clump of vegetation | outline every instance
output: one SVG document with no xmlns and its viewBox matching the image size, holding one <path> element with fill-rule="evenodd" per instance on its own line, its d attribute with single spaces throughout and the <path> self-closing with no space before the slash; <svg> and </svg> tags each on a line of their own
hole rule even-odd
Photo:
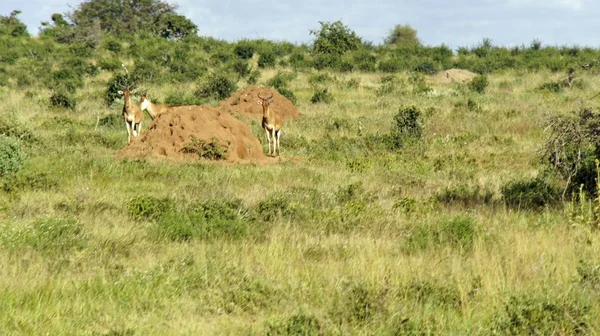
<svg viewBox="0 0 600 336">
<path fill-rule="evenodd" d="M 54 93 L 50 98 L 50 102 L 53 107 L 56 107 L 70 109 L 74 109 L 76 105 L 76 101 L 71 96 L 61 93 Z"/>
<path fill-rule="evenodd" d="M 267 85 L 273 87 L 281 94 L 288 99 L 294 104 L 296 103 L 297 99 L 294 93 L 290 90 L 288 86 L 291 80 L 296 79 L 296 74 L 289 72 L 283 72 L 279 71 L 276 75 L 267 82 Z"/>
<path fill-rule="evenodd" d="M 237 86 L 235 82 L 226 75 L 221 73 L 212 73 L 206 81 L 199 85 L 198 89 L 196 91 L 196 95 L 200 98 L 210 98 L 222 100 L 228 98 L 231 94 L 237 90 Z"/>
<path fill-rule="evenodd" d="M 136 219 L 149 219 L 151 220 L 160 218 L 175 208 L 175 203 L 173 199 L 169 198 L 160 198 L 148 195 L 139 195 L 127 201 L 127 211 L 129 215 Z"/>
<path fill-rule="evenodd" d="M 275 67 L 276 57 L 276 56 L 273 52 L 269 51 L 263 51 L 260 55 L 258 61 L 258 66 L 261 68 Z"/>
<path fill-rule="evenodd" d="M 557 93 L 561 92 L 565 85 L 559 81 L 549 81 L 541 84 L 537 87 L 538 92 L 539 91 Z"/>
<path fill-rule="evenodd" d="M 333 22 L 319 22 L 321 26 L 320 29 L 310 30 L 310 35 L 314 35 L 315 39 L 313 43 L 313 53 L 317 54 L 334 55 L 341 55 L 347 52 L 357 50 L 363 47 L 362 39 L 353 31 L 346 26 L 340 21 Z"/>
<path fill-rule="evenodd" d="M 477 93 L 482 94 L 484 93 L 489 84 L 488 79 L 486 75 L 479 75 L 475 77 L 468 83 L 468 88 L 472 91 Z"/>
<path fill-rule="evenodd" d="M 33 235 L 32 242 L 32 246 L 37 249 L 44 250 L 64 250 L 79 246 L 85 241 L 81 224 L 76 219 L 67 217 L 65 218 L 50 218 L 38 219 L 34 224 L 32 230 Z"/>
<path fill-rule="evenodd" d="M 492 203 L 493 192 L 487 189 L 484 189 L 479 186 L 471 187 L 465 184 L 461 184 L 455 187 L 448 187 L 435 193 L 434 201 L 450 205 L 458 205 L 468 207 L 478 205 L 486 205 Z"/>
<path fill-rule="evenodd" d="M 297 211 L 296 206 L 289 196 L 284 194 L 275 194 L 270 197 L 258 203 L 254 209 L 255 213 L 257 214 L 258 218 L 266 222 L 271 222 L 278 218 L 285 217 L 289 217 L 294 215 Z"/>
<path fill-rule="evenodd" d="M 191 141 L 182 148 L 182 152 L 187 153 L 193 153 L 197 154 L 199 158 L 203 159 L 214 160 L 224 160 L 228 158 L 228 147 L 221 144 L 217 138 L 213 138 L 209 141 L 197 138 L 193 136 L 192 137 Z"/>
<path fill-rule="evenodd" d="M 0 176 L 4 176 L 9 175 L 15 173 L 19 171 L 23 168 L 24 161 L 26 156 L 19 143 L 15 138 L 7 136 L 0 135 Z"/>
<path fill-rule="evenodd" d="M 417 107 L 413 106 L 408 107 L 400 108 L 398 112 L 394 117 L 394 125 L 392 131 L 393 134 L 401 138 L 407 139 L 408 138 L 417 140 L 421 138 L 423 130 L 423 122 L 421 116 L 421 111 Z"/>
<path fill-rule="evenodd" d="M 323 324 L 320 320 L 311 314 L 302 313 L 298 313 L 283 319 L 274 321 L 268 321 L 266 329 L 266 335 L 271 336 L 280 336 L 303 335 L 317 335 L 322 334 Z"/>
<path fill-rule="evenodd" d="M 516 295 L 510 297 L 502 309 L 494 319 L 491 328 L 492 334 L 529 335 L 547 335 L 558 334 L 579 335 L 588 334 L 590 329 L 590 311 L 588 306 L 583 304 L 576 298 L 565 295 L 561 297 L 549 296 Z"/>
<path fill-rule="evenodd" d="M 312 104 L 320 103 L 330 104 L 333 100 L 333 97 L 329 91 L 327 87 L 323 89 L 315 89 L 313 95 L 310 100 Z"/>
<path fill-rule="evenodd" d="M 561 192 L 559 188 L 549 183 L 539 176 L 533 179 L 526 179 L 511 181 L 502 186 L 501 191 L 503 200 L 507 206 L 524 210 L 537 209 L 543 208 L 545 206 L 554 204 L 560 200 Z"/>
</svg>

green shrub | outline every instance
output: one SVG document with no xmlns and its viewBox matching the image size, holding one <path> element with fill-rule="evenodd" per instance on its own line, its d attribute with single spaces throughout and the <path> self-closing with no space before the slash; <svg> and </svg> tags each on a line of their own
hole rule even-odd
<svg viewBox="0 0 600 336">
<path fill-rule="evenodd" d="M 543 208 L 545 206 L 555 204 L 560 200 L 561 192 L 556 186 L 550 184 L 538 176 L 538 178 L 521 180 L 511 181 L 503 185 L 501 189 L 502 196 L 504 201 L 507 206 L 526 210 Z"/>
<path fill-rule="evenodd" d="M 186 91 L 184 92 L 172 92 L 168 94 L 165 99 L 165 104 L 173 106 L 190 105 L 201 105 L 206 103 L 206 99 L 200 99 Z"/>
<path fill-rule="evenodd" d="M 228 158 L 228 146 L 221 144 L 217 138 L 212 138 L 211 141 L 206 141 L 192 136 L 191 141 L 183 147 L 181 151 L 185 153 L 193 153 L 197 154 L 199 158 L 203 159 L 214 160 L 224 160 Z"/>
<path fill-rule="evenodd" d="M 205 82 L 200 85 L 196 91 L 196 95 L 200 98 L 210 98 L 222 100 L 228 98 L 231 94 L 237 90 L 236 82 L 226 75 L 221 73 L 213 73 Z"/>
<path fill-rule="evenodd" d="M 25 154 L 21 148 L 20 144 L 15 138 L 7 136 L 0 135 L 0 176 L 4 176 L 15 173 L 21 170 L 23 166 L 25 158 Z"/>
<path fill-rule="evenodd" d="M 260 72 L 258 70 L 255 70 L 251 71 L 247 79 L 248 84 L 256 84 L 260 76 Z"/>
<path fill-rule="evenodd" d="M 125 88 L 123 87 L 129 87 L 130 90 L 133 90 L 135 88 L 135 84 L 128 75 L 116 74 L 108 81 L 105 94 L 105 101 L 106 105 L 110 107 L 114 102 L 116 100 L 122 97 L 122 94 L 118 92 L 121 91 Z"/>
<path fill-rule="evenodd" d="M 321 26 L 320 29 L 310 30 L 310 35 L 314 35 L 313 48 L 312 50 L 314 54 L 337 55 L 341 55 L 345 53 L 360 49 L 363 47 L 363 41 L 357 34 L 346 26 L 340 21 L 336 21 L 334 22 L 319 22 Z"/>
<path fill-rule="evenodd" d="M 31 131 L 24 125 L 19 122 L 17 116 L 13 114 L 4 114 L 0 116 L 0 135 L 12 137 L 23 140 L 31 139 L 33 137 Z"/>
<path fill-rule="evenodd" d="M 250 68 L 247 61 L 241 60 L 237 60 L 233 62 L 232 67 L 233 71 L 238 74 L 240 78 L 247 77 L 250 73 Z"/>
<path fill-rule="evenodd" d="M 276 57 L 274 53 L 270 51 L 263 51 L 260 55 L 258 61 L 258 66 L 261 68 L 265 68 L 274 67 L 275 65 Z"/>
<path fill-rule="evenodd" d="M 21 171 L 5 181 L 2 186 L 2 188 L 5 192 L 12 193 L 16 193 L 29 190 L 42 191 L 47 191 L 56 188 L 59 184 L 58 180 L 54 177 L 45 172 L 39 172 L 35 173 L 31 172 Z"/>
<path fill-rule="evenodd" d="M 58 92 L 54 92 L 50 98 L 50 100 L 51 106 L 61 108 L 70 109 L 74 109 L 76 105 L 76 102 L 74 98 L 69 95 L 62 93 Z"/>
<path fill-rule="evenodd" d="M 392 134 L 402 137 L 402 138 L 419 139 L 421 138 L 423 130 L 423 123 L 420 110 L 414 106 L 408 106 L 410 107 L 400 108 L 398 112 L 394 117 L 394 125 L 392 130 Z"/>
<path fill-rule="evenodd" d="M 295 105 L 297 103 L 297 99 L 294 93 L 290 90 L 286 88 L 280 88 L 278 89 L 277 89 L 279 93 L 285 97 L 289 100 Z"/>
<path fill-rule="evenodd" d="M 283 217 L 288 217 L 293 216 L 296 212 L 296 207 L 293 203 L 289 196 L 285 194 L 275 194 L 269 198 L 262 201 L 258 203 L 254 210 L 254 211 L 258 216 L 258 218 L 266 222 L 271 222 L 278 218 Z"/>
<path fill-rule="evenodd" d="M 175 203 L 173 199 L 169 198 L 159 198 L 148 195 L 139 195 L 127 201 L 127 211 L 129 215 L 136 219 L 150 219 L 154 220 L 159 218 L 172 211 L 175 207 Z"/>
<path fill-rule="evenodd" d="M 241 41 L 237 43 L 237 44 L 234 48 L 234 53 L 239 57 L 242 59 L 247 60 L 252 58 L 255 52 L 255 47 L 250 42 L 246 41 Z"/>
<path fill-rule="evenodd" d="M 278 90 L 282 88 L 287 88 L 289 83 L 294 79 L 296 78 L 296 73 L 278 71 L 275 76 L 274 76 L 270 79 L 267 81 L 267 85 L 274 88 Z"/>
<path fill-rule="evenodd" d="M 324 84 L 333 82 L 335 80 L 331 76 L 326 73 L 314 73 L 316 74 L 312 74 L 309 78 L 308 81 L 311 85 Z"/>
<path fill-rule="evenodd" d="M 98 65 L 102 70 L 107 71 L 114 71 L 112 72 L 119 70 L 121 67 L 122 62 L 117 58 L 100 58 L 102 59 L 98 60 Z"/>
<path fill-rule="evenodd" d="M 484 93 L 489 84 L 487 76 L 483 75 L 479 75 L 474 78 L 468 83 L 468 86 L 471 91 L 476 92 L 482 94 Z"/>
<path fill-rule="evenodd" d="M 429 61 L 423 61 L 415 66 L 414 71 L 425 74 L 429 75 L 433 75 L 437 73 L 439 69 L 438 68 L 433 62 Z"/>
<path fill-rule="evenodd" d="M 508 301 L 500 312 L 493 319 L 490 330 L 492 334 L 514 335 L 586 335 L 590 330 L 590 311 L 589 306 L 580 302 L 577 298 L 573 298 L 566 296 L 558 297 L 551 295 L 547 297 L 527 295 L 515 295 L 510 297 Z"/>
<path fill-rule="evenodd" d="M 538 92 L 539 91 L 543 91 L 548 92 L 557 93 L 561 92 L 564 86 L 561 82 L 557 81 L 549 81 L 541 84 L 537 87 Z"/>
<path fill-rule="evenodd" d="M 313 94 L 313 95 L 310 100 L 312 104 L 320 103 L 324 103 L 328 104 L 332 102 L 333 100 L 333 96 L 329 93 L 327 88 L 323 89 L 316 89 Z"/>
</svg>

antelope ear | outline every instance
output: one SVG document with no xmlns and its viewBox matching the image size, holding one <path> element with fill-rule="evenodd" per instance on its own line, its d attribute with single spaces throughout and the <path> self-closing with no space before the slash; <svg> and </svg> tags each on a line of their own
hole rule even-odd
<svg viewBox="0 0 600 336">
<path fill-rule="evenodd" d="M 121 95 L 124 93 L 122 92 L 124 91 L 120 90 L 116 92 Z"/>
</svg>

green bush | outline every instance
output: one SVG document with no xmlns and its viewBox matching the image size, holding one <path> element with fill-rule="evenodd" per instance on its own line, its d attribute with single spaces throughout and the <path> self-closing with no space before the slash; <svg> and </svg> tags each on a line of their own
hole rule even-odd
<svg viewBox="0 0 600 336">
<path fill-rule="evenodd" d="M 578 298 L 566 296 L 558 297 L 551 295 L 547 297 L 527 295 L 515 295 L 510 297 L 508 301 L 500 312 L 493 319 L 490 332 L 493 334 L 512 335 L 587 335 L 590 331 L 590 310 L 588 305 L 582 304 Z"/>
<path fill-rule="evenodd" d="M 251 71 L 247 79 L 248 84 L 256 84 L 260 76 L 260 72 L 258 70 L 255 70 Z"/>
<path fill-rule="evenodd" d="M 324 103 L 328 104 L 332 102 L 333 100 L 333 96 L 329 93 L 327 88 L 323 89 L 316 89 L 313 94 L 313 95 L 310 100 L 312 104 L 320 103 Z"/>
<path fill-rule="evenodd" d="M 285 194 L 275 194 L 269 198 L 262 201 L 258 203 L 254 210 L 254 211 L 258 216 L 258 218 L 266 222 L 271 222 L 278 218 L 283 217 L 288 217 L 293 216 L 296 212 L 296 208 L 289 196 Z"/>
<path fill-rule="evenodd" d="M 106 105 L 110 107 L 113 104 L 115 100 L 120 99 L 123 95 L 118 91 L 122 91 L 125 87 L 129 87 L 130 90 L 133 90 L 135 88 L 135 84 L 128 75 L 116 74 L 108 81 L 105 94 L 105 101 Z"/>
<path fill-rule="evenodd" d="M 2 188 L 5 192 L 12 193 L 16 193 L 29 190 L 42 191 L 48 191 L 56 188 L 59 184 L 58 180 L 54 177 L 45 172 L 36 172 L 38 173 L 20 171 L 20 172 L 12 176 L 3 183 Z"/>
<path fill-rule="evenodd" d="M 252 58 L 255 52 L 255 47 L 248 41 L 241 41 L 237 43 L 237 44 L 234 48 L 234 53 L 239 57 L 244 60 L 247 60 Z"/>
<path fill-rule="evenodd" d="M 31 131 L 25 126 L 18 121 L 18 117 L 13 114 L 5 114 L 0 116 L 0 135 L 12 137 L 23 140 L 31 139 L 33 137 Z"/>
<path fill-rule="evenodd" d="M 274 53 L 270 51 L 263 51 L 260 55 L 258 61 L 258 65 L 260 68 L 264 68 L 275 67 L 276 57 Z"/>
<path fill-rule="evenodd" d="M 560 199 L 562 191 L 554 185 L 550 184 L 541 178 L 539 177 L 532 179 L 526 179 L 511 181 L 502 186 L 501 191 L 503 199 L 506 205 L 510 207 L 526 210 L 534 210 L 542 208 L 547 205 L 556 204 Z"/>
<path fill-rule="evenodd" d="M 241 60 L 237 60 L 233 62 L 232 67 L 233 71 L 238 74 L 240 78 L 247 77 L 250 73 L 250 68 L 247 61 Z"/>
<path fill-rule="evenodd" d="M 400 108 L 398 112 L 394 117 L 394 125 L 392 130 L 392 134 L 404 138 L 416 139 L 420 139 L 422 135 L 423 129 L 423 123 L 420 110 L 414 106 L 408 106 L 410 107 Z"/>
<path fill-rule="evenodd" d="M 267 81 L 267 85 L 274 88 L 278 90 L 281 88 L 286 88 L 292 80 L 296 78 L 297 74 L 290 72 L 286 72 L 278 71 L 272 78 Z"/>
<path fill-rule="evenodd" d="M 363 41 L 357 34 L 346 26 L 340 21 L 333 22 L 319 22 L 321 26 L 320 29 L 310 30 L 310 35 L 314 35 L 313 48 L 312 50 L 314 54 L 339 55 L 352 51 L 360 49 L 363 47 Z"/>
<path fill-rule="evenodd" d="M 297 99 L 293 91 L 290 90 L 286 88 L 280 88 L 279 87 L 278 92 L 289 100 L 295 105 L 297 103 Z"/>
<path fill-rule="evenodd" d="M 15 138 L 7 136 L 0 135 L 0 176 L 4 176 L 15 173 L 21 170 L 23 166 L 25 158 L 25 154 L 21 148 L 20 144 Z"/>
<path fill-rule="evenodd" d="M 70 109 L 74 109 L 76 105 L 76 102 L 74 98 L 67 94 L 62 93 L 58 92 L 56 92 L 52 94 L 50 98 L 50 102 L 51 106 L 61 108 Z"/>
<path fill-rule="evenodd" d="M 196 92 L 196 96 L 200 98 L 210 98 L 222 100 L 228 98 L 231 94 L 237 90 L 236 82 L 226 75 L 221 73 L 213 73 L 204 83 L 200 84 Z"/>
<path fill-rule="evenodd" d="M 128 200 L 126 204 L 127 208 L 127 213 L 135 219 L 150 219 L 155 220 L 172 211 L 175 207 L 175 203 L 173 199 L 169 198 L 159 198 L 148 195 L 140 195 Z"/>
<path fill-rule="evenodd" d="M 487 76 L 483 75 L 479 75 L 474 78 L 468 83 L 468 86 L 471 91 L 476 92 L 482 94 L 484 93 L 489 84 L 487 77 Z"/>
<path fill-rule="evenodd" d="M 561 92 L 564 86 L 561 82 L 557 81 L 549 81 L 541 84 L 537 87 L 538 92 L 539 91 L 543 91 L 548 92 L 557 93 Z"/>
<path fill-rule="evenodd" d="M 433 75 L 437 73 L 439 69 L 438 68 L 433 62 L 429 61 L 423 61 L 415 66 L 414 71 L 425 74 L 429 75 Z"/>
</svg>

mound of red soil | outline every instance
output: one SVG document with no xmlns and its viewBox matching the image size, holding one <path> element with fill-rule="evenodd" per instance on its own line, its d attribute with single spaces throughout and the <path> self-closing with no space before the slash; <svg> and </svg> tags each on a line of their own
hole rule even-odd
<svg viewBox="0 0 600 336">
<path fill-rule="evenodd" d="M 228 161 L 238 163 L 249 162 L 259 162 L 267 160 L 260 143 L 252 134 L 249 128 L 241 121 L 234 118 L 231 114 L 222 112 L 210 106 L 204 105 L 200 106 L 187 106 L 173 107 L 169 111 L 159 115 L 146 131 L 142 130 L 142 134 L 117 154 L 117 158 L 139 158 L 162 157 L 181 159 L 199 159 L 198 154 L 190 152 L 184 148 L 193 143 L 194 138 L 209 143 L 215 141 L 221 146 L 227 146 Z"/>
<path fill-rule="evenodd" d="M 251 86 L 244 90 L 239 90 L 218 106 L 218 109 L 232 114 L 251 115 L 257 115 L 262 116 L 263 112 L 262 107 L 258 103 L 258 94 L 264 97 L 267 97 L 273 94 L 273 102 L 270 109 L 281 116 L 284 119 L 299 118 L 299 113 L 293 103 L 284 96 L 280 94 L 277 90 L 270 88 Z"/>
</svg>

